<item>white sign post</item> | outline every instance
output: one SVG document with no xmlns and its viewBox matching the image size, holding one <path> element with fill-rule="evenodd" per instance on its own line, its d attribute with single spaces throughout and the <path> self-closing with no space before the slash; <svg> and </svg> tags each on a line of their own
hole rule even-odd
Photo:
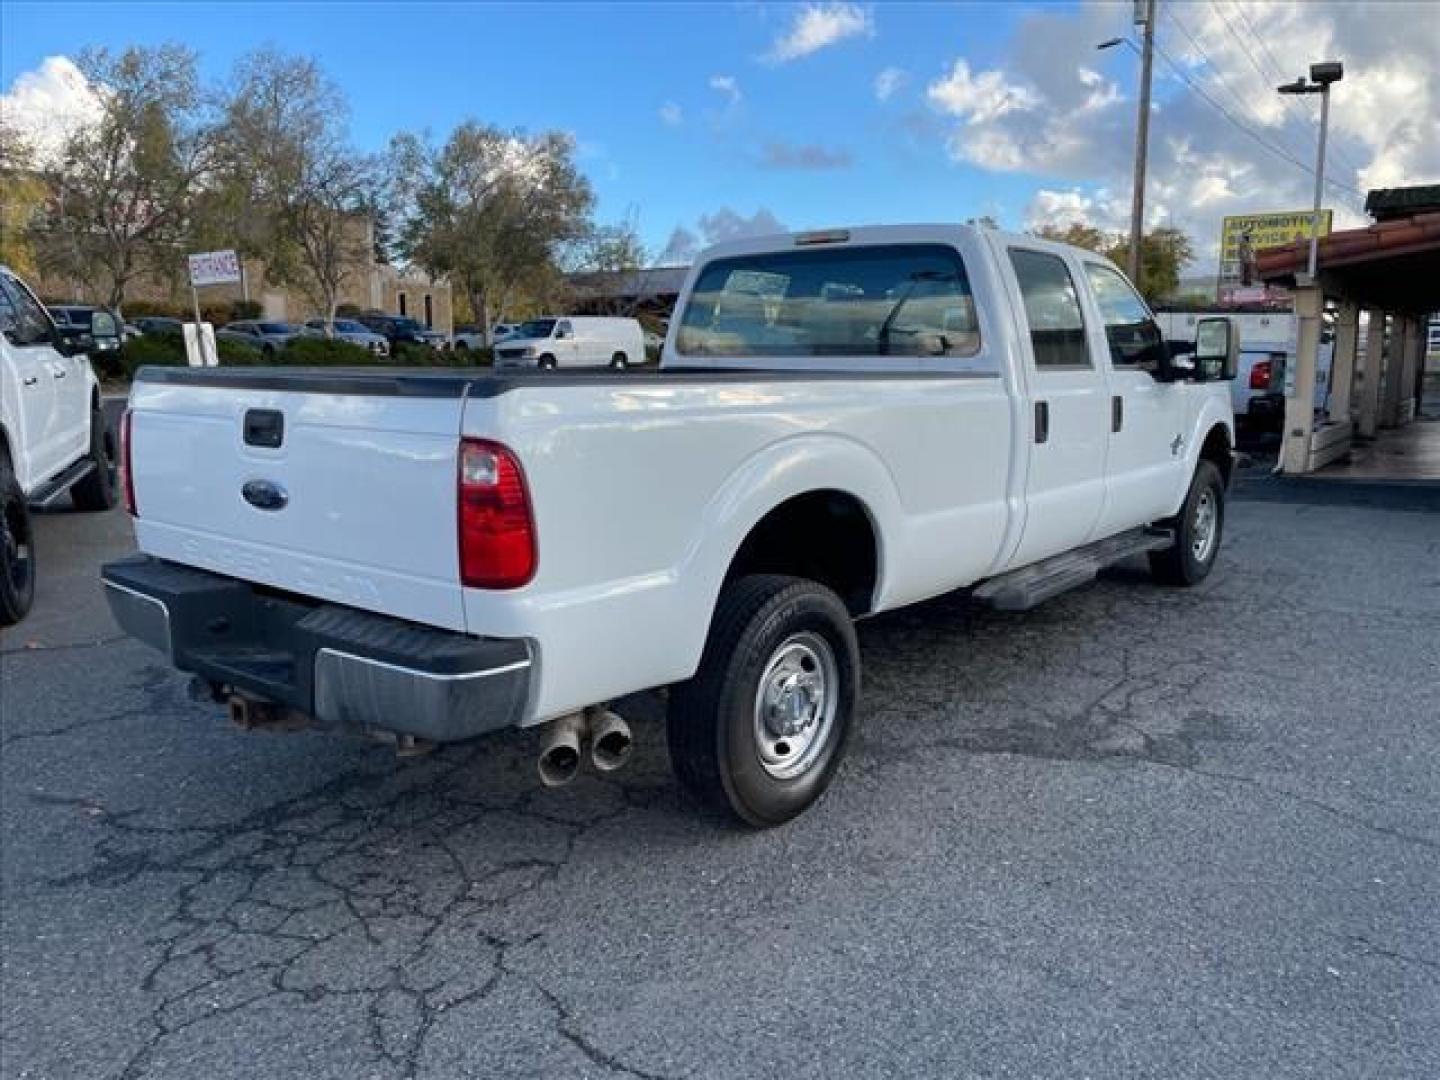
<svg viewBox="0 0 1440 1080">
<path fill-rule="evenodd" d="M 195 333 L 193 339 L 200 366 L 213 366 L 219 363 L 212 327 L 203 324 L 198 297 L 198 288 L 202 286 L 243 282 L 243 267 L 235 250 L 213 251 L 188 255 L 188 264 L 195 318 Z M 186 335 L 187 353 L 193 338 Z M 193 356 L 190 362 L 196 363 Z"/>
</svg>

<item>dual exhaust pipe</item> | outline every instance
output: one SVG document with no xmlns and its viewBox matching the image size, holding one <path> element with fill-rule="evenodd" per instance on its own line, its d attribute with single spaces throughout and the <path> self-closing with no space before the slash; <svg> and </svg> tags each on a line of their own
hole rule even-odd
<svg viewBox="0 0 1440 1080">
<path fill-rule="evenodd" d="M 596 772 L 607 773 L 620 768 L 629 758 L 633 749 L 633 738 L 628 724 L 620 716 L 601 706 L 592 706 L 581 711 L 564 716 L 552 722 L 545 733 L 538 763 L 538 770 L 542 783 L 548 787 L 558 787 L 570 783 L 578 774 L 584 753 L 587 749 Z"/>
</svg>

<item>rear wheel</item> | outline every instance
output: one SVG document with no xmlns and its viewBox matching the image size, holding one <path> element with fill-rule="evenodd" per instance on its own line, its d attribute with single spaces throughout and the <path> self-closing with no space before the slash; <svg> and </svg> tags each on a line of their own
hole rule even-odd
<svg viewBox="0 0 1440 1080">
<path fill-rule="evenodd" d="M 91 411 L 91 443 L 88 458 L 93 467 L 90 473 L 71 488 L 72 501 L 76 509 L 89 512 L 109 510 L 116 504 L 115 469 L 113 445 L 106 428 L 103 412 L 97 408 Z"/>
<path fill-rule="evenodd" d="M 628 365 L 628 356 L 623 352 L 616 352 L 613 356 L 610 365 L 612 369 L 619 370 L 624 370 Z"/>
<path fill-rule="evenodd" d="M 838 770 L 855 724 L 854 709 L 859 683 L 858 647 L 850 615 L 836 593 L 811 580 L 777 575 L 752 575 L 732 581 L 722 591 L 699 669 L 691 680 L 671 689 L 667 740 L 678 781 L 696 798 L 752 827 L 774 827 L 798 815 L 822 796 Z"/>
<path fill-rule="evenodd" d="M 1211 461 L 1200 460 L 1185 501 L 1179 514 L 1165 523 L 1173 529 L 1176 541 L 1169 547 L 1149 555 L 1152 574 L 1157 581 L 1167 585 L 1185 587 L 1196 585 L 1208 576 L 1217 557 L 1223 532 L 1225 504 L 1225 486 L 1220 472 Z"/>
<path fill-rule="evenodd" d="M 0 459 L 0 626 L 12 626 L 21 621 L 29 611 L 33 601 L 35 580 L 35 556 L 31 520 L 25 498 L 7 463 Z"/>
</svg>

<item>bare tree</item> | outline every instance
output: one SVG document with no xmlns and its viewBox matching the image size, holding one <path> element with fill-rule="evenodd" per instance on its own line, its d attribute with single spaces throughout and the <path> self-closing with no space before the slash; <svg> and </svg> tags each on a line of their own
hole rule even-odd
<svg viewBox="0 0 1440 1080">
<path fill-rule="evenodd" d="M 554 132 L 531 137 L 466 120 L 440 148 L 411 133 L 395 137 L 390 150 L 395 202 L 406 210 L 397 230 L 397 248 L 402 257 L 436 276 L 447 276 L 465 295 L 477 320 L 488 332 L 493 308 L 519 287 L 542 293 L 556 273 L 561 250 L 585 232 L 594 198 L 588 183 L 575 166 L 573 139 Z"/>
<path fill-rule="evenodd" d="M 54 193 L 53 208 L 41 226 L 40 258 L 45 268 L 82 280 L 92 280 L 98 267 L 108 276 L 107 303 L 118 310 L 122 307 L 128 286 L 139 274 L 176 258 L 194 186 L 213 165 L 213 134 L 198 86 L 195 53 L 169 43 L 158 47 L 131 47 L 117 54 L 104 49 L 83 51 L 77 63 L 96 92 L 98 107 L 95 118 L 80 122 L 65 143 L 61 161 L 50 177 Z"/>
<path fill-rule="evenodd" d="M 251 239 L 266 259 L 267 276 L 300 287 L 323 314 L 328 332 L 345 285 L 367 268 L 372 251 L 371 228 L 366 208 L 375 176 L 374 163 L 351 146 L 348 139 L 346 101 L 313 59 L 287 55 L 266 47 L 241 59 L 225 100 L 221 142 L 227 174 L 239 180 L 245 196 L 268 221 L 268 228 L 253 231 Z"/>
</svg>

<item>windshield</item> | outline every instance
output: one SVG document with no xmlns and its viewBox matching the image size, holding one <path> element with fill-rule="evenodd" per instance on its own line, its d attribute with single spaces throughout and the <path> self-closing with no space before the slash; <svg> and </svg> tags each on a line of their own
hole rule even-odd
<svg viewBox="0 0 1440 1080">
<path fill-rule="evenodd" d="M 551 336 L 557 320 L 553 319 L 538 319 L 524 322 L 515 329 L 515 336 L 523 338 L 547 338 Z"/>
<path fill-rule="evenodd" d="M 260 331 L 265 334 L 285 334 L 294 332 L 293 328 L 287 323 L 269 322 L 259 324 Z"/>
<path fill-rule="evenodd" d="M 350 320 L 337 319 L 334 323 L 334 328 L 337 332 L 350 333 L 368 333 L 367 328 L 360 324 Z"/>
<path fill-rule="evenodd" d="M 395 330 L 411 332 L 422 332 L 423 328 L 416 320 L 408 318 L 396 318 L 392 320 L 392 325 Z"/>
</svg>

